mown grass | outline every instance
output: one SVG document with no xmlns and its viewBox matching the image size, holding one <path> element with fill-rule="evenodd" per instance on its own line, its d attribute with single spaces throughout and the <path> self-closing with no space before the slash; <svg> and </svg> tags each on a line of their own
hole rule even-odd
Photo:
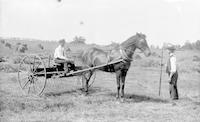
<svg viewBox="0 0 200 122">
<path fill-rule="evenodd" d="M 171 102 L 169 99 L 168 88 L 168 84 L 166 81 L 167 76 L 163 75 L 161 98 L 158 95 L 159 69 L 156 67 L 144 67 L 136 66 L 131 68 L 128 74 L 125 89 L 126 97 L 124 104 L 115 99 L 116 91 L 116 86 L 115 75 L 101 72 L 97 72 L 96 80 L 90 90 L 88 96 L 84 96 L 80 90 L 81 84 L 77 83 L 74 78 L 49 80 L 47 87 L 42 97 L 34 97 L 23 95 L 17 84 L 15 73 L 9 74 L 13 77 L 8 78 L 4 72 L 1 81 L 1 100 L 0 104 L 1 110 L 1 119 L 7 121 L 71 121 L 88 121 L 92 122 L 105 121 L 151 121 L 196 121 L 200 120 L 199 115 L 200 111 L 198 97 L 198 86 L 199 82 L 198 80 L 199 74 L 194 74 L 190 73 L 186 74 L 182 74 L 178 84 L 180 96 L 180 101 Z M 194 80 L 188 81 L 191 76 Z M 12 86 L 12 90 L 8 88 Z M 133 62 L 134 66 L 136 62 Z M 8 82 L 5 82 L 7 78 Z"/>
<path fill-rule="evenodd" d="M 136 59 L 132 63 L 132 65 L 127 74 L 125 86 L 125 102 L 122 103 L 115 98 L 117 88 L 116 85 L 115 74 L 111 74 L 102 72 L 97 72 L 96 78 L 94 83 L 90 89 L 88 96 L 84 96 L 81 90 L 81 84 L 77 77 L 58 79 L 52 79 L 48 80 L 44 93 L 42 97 L 36 97 L 24 95 L 21 90 L 17 81 L 16 72 L 10 73 L 0 72 L 0 121 L 44 121 L 48 122 L 61 121 L 67 121 L 71 122 L 76 121 L 99 122 L 104 121 L 108 122 L 125 121 L 192 121 L 196 122 L 200 120 L 200 83 L 199 64 L 198 57 L 200 57 L 200 53 L 197 51 L 176 51 L 179 73 L 178 87 L 180 100 L 174 102 L 169 100 L 168 81 L 168 77 L 165 73 L 165 67 L 163 67 L 163 71 L 161 89 L 161 96 L 158 96 L 158 92 L 160 75 L 160 60 L 161 50 L 153 50 L 153 55 L 149 57 L 144 57 L 142 53 L 137 53 Z M 19 60 L 14 52 L 12 55 L 8 56 L 9 61 L 8 65 L 13 67 L 17 66 Z M 167 62 L 168 53 L 164 50 L 163 65 Z M 34 47 L 31 47 L 28 53 L 34 53 Z M 45 44 L 42 44 L 45 50 Z M 41 53 L 40 51 L 35 53 Z"/>
</svg>

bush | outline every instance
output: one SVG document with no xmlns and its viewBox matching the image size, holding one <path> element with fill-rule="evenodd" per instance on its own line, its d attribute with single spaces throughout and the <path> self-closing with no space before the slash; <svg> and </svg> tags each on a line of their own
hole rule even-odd
<svg viewBox="0 0 200 122">
<path fill-rule="evenodd" d="M 16 56 L 11 59 L 11 60 L 13 64 L 19 64 L 22 59 L 22 57 L 18 56 Z"/>
<path fill-rule="evenodd" d="M 27 44 L 17 44 L 16 51 L 22 53 L 26 53 L 24 52 L 28 50 Z"/>
<path fill-rule="evenodd" d="M 40 44 L 38 44 L 39 49 L 43 50 L 45 48 Z"/>
<path fill-rule="evenodd" d="M 189 49 L 190 50 L 195 49 L 200 50 L 200 40 L 195 41 L 197 42 L 191 43 L 188 41 L 184 42 L 186 43 L 180 48 L 185 49 Z"/>
<path fill-rule="evenodd" d="M 8 47 L 10 50 L 12 48 L 11 44 L 7 42 L 6 41 L 5 46 Z"/>
<path fill-rule="evenodd" d="M 196 56 L 193 56 L 193 61 L 200 62 L 200 57 Z"/>
<path fill-rule="evenodd" d="M 0 41 L 2 42 L 0 43 L 5 44 L 5 41 L 3 40 Z"/>
</svg>

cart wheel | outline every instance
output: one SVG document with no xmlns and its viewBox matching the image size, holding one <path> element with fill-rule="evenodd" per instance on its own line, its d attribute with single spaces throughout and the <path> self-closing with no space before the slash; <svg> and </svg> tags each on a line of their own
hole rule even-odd
<svg viewBox="0 0 200 122">
<path fill-rule="evenodd" d="M 18 81 L 21 87 L 25 94 L 37 95 L 41 95 L 44 90 L 45 86 L 46 86 L 47 78 L 46 67 L 44 61 L 38 55 L 35 55 L 31 56 L 25 56 L 21 61 L 18 68 Z M 40 75 L 40 76 L 35 73 L 39 73 L 43 75 Z M 40 69 L 40 72 L 37 71 L 37 69 Z"/>
</svg>

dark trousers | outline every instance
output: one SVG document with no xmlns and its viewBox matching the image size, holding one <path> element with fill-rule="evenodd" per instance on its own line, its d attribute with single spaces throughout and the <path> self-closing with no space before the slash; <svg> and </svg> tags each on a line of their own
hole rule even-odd
<svg viewBox="0 0 200 122">
<path fill-rule="evenodd" d="M 173 75 L 170 82 L 169 86 L 170 98 L 174 100 L 177 100 L 179 98 L 177 86 L 178 74 L 177 70 Z"/>
<path fill-rule="evenodd" d="M 70 70 L 75 70 L 75 67 L 74 62 L 63 59 L 57 58 L 53 60 L 55 61 L 53 62 L 60 64 L 61 64 L 61 65 L 64 69 L 65 72 L 68 72 Z"/>
</svg>

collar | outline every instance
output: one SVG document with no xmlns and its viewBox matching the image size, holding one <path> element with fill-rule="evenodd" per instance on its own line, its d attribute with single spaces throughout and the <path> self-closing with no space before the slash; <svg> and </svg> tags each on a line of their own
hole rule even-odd
<svg viewBox="0 0 200 122">
<path fill-rule="evenodd" d="M 134 60 L 133 59 L 128 57 L 128 56 L 125 51 L 121 48 L 120 49 L 120 53 L 123 59 L 130 61 Z"/>
<path fill-rule="evenodd" d="M 61 48 L 65 48 L 60 45 L 57 47 Z"/>
<path fill-rule="evenodd" d="M 174 53 L 170 53 L 169 56 L 172 57 L 174 56 Z"/>
</svg>

